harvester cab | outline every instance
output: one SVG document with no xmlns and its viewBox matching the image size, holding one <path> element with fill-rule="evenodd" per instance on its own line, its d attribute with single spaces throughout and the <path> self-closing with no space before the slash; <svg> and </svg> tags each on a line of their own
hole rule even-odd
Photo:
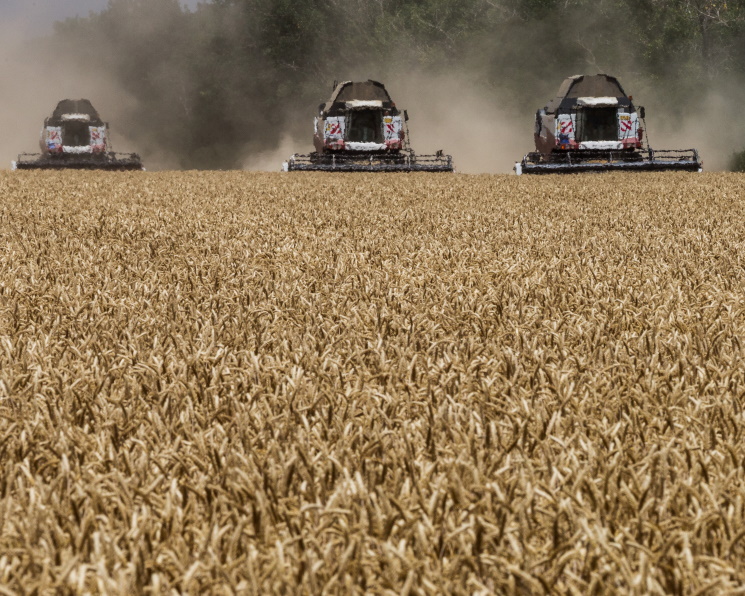
<svg viewBox="0 0 745 596">
<path fill-rule="evenodd" d="M 343 151 L 351 153 L 387 152 L 394 153 L 402 150 L 405 138 L 403 114 L 397 109 L 383 85 L 372 81 L 362 83 L 349 82 L 337 86 L 329 102 L 319 105 L 319 114 L 314 120 L 314 145 L 318 153 L 330 153 Z"/>
<path fill-rule="evenodd" d="M 439 152 L 434 155 L 417 155 L 408 146 L 406 125 L 408 113 L 398 109 L 383 85 L 378 82 L 369 80 L 365 82 L 346 81 L 336 85 L 329 101 L 320 105 L 318 114 L 314 120 L 314 146 L 316 151 L 308 155 L 295 154 L 284 164 L 283 169 L 290 171 L 453 171 L 452 158 Z"/>
<path fill-rule="evenodd" d="M 40 141 L 41 154 L 21 154 L 13 165 L 13 169 L 94 169 L 117 170 L 144 170 L 142 162 L 138 154 L 123 154 L 111 152 L 110 148 L 108 124 L 102 120 L 90 101 L 86 99 L 64 100 L 59 102 L 51 117 L 45 119 Z"/>
<path fill-rule="evenodd" d="M 514 166 L 516 173 L 566 173 L 619 170 L 663 171 L 668 170 L 701 171 L 702 165 L 696 149 L 676 150 L 654 150 L 645 145 L 645 109 L 634 105 L 631 96 L 627 95 L 616 78 L 605 74 L 592 75 L 579 75 L 567 78 L 560 87 L 557 97 L 536 113 L 535 126 L 535 140 L 536 152 L 530 153 Z"/>
</svg>

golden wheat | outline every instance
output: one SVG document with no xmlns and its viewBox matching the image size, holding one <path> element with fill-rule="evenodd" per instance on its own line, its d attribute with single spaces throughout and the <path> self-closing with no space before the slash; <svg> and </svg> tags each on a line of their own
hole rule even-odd
<svg viewBox="0 0 745 596">
<path fill-rule="evenodd" d="M 722 174 L 529 177 L 376 175 L 0 173 L 0 581 L 3 593 L 363 593 L 386 594 L 493 593 L 695 593 L 736 591 L 745 581 L 745 213 L 742 176 Z"/>
</svg>

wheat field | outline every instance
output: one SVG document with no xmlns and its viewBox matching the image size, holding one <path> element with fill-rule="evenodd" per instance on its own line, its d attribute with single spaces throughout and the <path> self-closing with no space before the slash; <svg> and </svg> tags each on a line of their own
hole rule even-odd
<svg viewBox="0 0 745 596">
<path fill-rule="evenodd" d="M 745 565 L 745 177 L 733 174 L 647 174 L 555 177 L 216 173 L 5 173 L 0 181 L 0 594 L 199 594 L 702 594 L 743 593 Z"/>
</svg>

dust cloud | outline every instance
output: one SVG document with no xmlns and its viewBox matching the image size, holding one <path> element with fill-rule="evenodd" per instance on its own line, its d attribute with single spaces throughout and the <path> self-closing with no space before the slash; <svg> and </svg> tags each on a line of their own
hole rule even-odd
<svg viewBox="0 0 745 596">
<path fill-rule="evenodd" d="M 647 139 L 652 149 L 697 149 L 703 162 L 705 171 L 718 171 L 727 170 L 734 153 L 745 149 L 745 144 L 741 114 L 741 107 L 745 102 L 745 88 L 733 86 L 726 89 L 722 87 L 712 89 L 702 98 L 695 102 L 681 101 L 677 98 L 661 97 L 651 95 L 650 100 L 646 102 Z"/>
<path fill-rule="evenodd" d="M 14 22 L 3 22 L 0 28 L 0 129 L 0 169 L 9 169 L 19 153 L 37 153 L 39 149 L 40 132 L 46 117 L 50 116 L 58 101 L 67 98 L 74 99 L 85 98 L 90 99 L 105 121 L 112 122 L 112 148 L 118 151 L 134 151 L 135 143 L 119 130 L 115 123 L 118 116 L 132 108 L 136 101 L 104 73 L 87 71 L 83 66 L 58 54 L 51 38 L 38 36 L 25 20 Z"/>
<path fill-rule="evenodd" d="M 242 169 L 249 171 L 263 171 L 268 172 L 277 171 L 281 171 L 283 163 L 292 155 L 296 153 L 308 153 L 313 150 L 312 143 L 312 131 L 309 124 L 307 138 L 300 138 L 299 134 L 291 134 L 288 132 L 283 133 L 280 141 L 277 147 L 270 150 L 253 152 L 246 157 Z M 308 121 L 312 121 L 310 114 Z"/>
<path fill-rule="evenodd" d="M 432 154 L 439 150 L 452 155 L 457 173 L 507 173 L 533 146 L 533 110 L 520 115 L 507 109 L 499 93 L 490 93 L 468 78 L 451 75 L 399 74 L 377 75 L 355 72 L 355 76 L 339 77 L 339 80 L 365 81 L 369 78 L 382 82 L 398 107 L 409 113 L 409 141 L 412 149 L 418 154 Z M 243 169 L 252 170 L 277 171 L 290 155 L 297 153 L 309 153 L 313 151 L 311 123 L 317 111 L 317 105 L 330 97 L 332 84 L 319 85 L 317 101 L 308 105 L 300 124 L 286 128 L 276 149 L 250 155 L 245 158 Z"/>
<path fill-rule="evenodd" d="M 41 130 L 45 119 L 51 115 L 58 102 L 64 99 L 89 99 L 102 117 L 110 126 L 109 133 L 110 148 L 117 152 L 137 152 L 142 156 L 148 169 L 174 168 L 177 162 L 172 156 L 161 156 L 155 143 L 136 134 L 135 126 L 138 116 L 140 102 L 115 78 L 114 71 L 99 67 L 92 67 L 78 53 L 79 47 L 64 46 L 53 34 L 42 34 L 33 22 L 33 7 L 15 20 L 0 22 L 0 140 L 0 169 L 9 169 L 19 153 L 38 153 Z"/>
<path fill-rule="evenodd" d="M 149 170 L 175 168 L 187 163 L 202 167 L 225 162 L 207 146 L 221 123 L 199 121 L 200 137 L 205 139 L 205 154 L 180 155 L 179 135 L 190 133 L 192 106 L 179 104 L 179 96 L 189 97 L 190 85 L 187 62 L 164 62 L 153 80 L 166 81 L 152 91 L 173 99 L 171 113 L 178 108 L 180 116 L 165 120 L 143 108 L 150 98 L 133 96 L 116 77 L 117 68 L 104 69 L 107 60 L 115 63 L 115 55 L 99 61 L 94 69 L 56 47 L 55 36 L 42 36 L 26 21 L 0 23 L 0 169 L 7 169 L 20 152 L 38 152 L 39 131 L 58 101 L 65 98 L 89 98 L 110 126 L 113 150 L 139 152 Z M 397 105 L 409 112 L 409 140 L 413 151 L 424 155 L 441 149 L 452 156 L 458 173 L 510 173 L 516 161 L 533 149 L 533 121 L 535 110 L 547 104 L 566 76 L 599 71 L 598 63 L 581 57 L 565 59 L 534 72 L 527 68 L 508 70 L 515 76 L 496 76 L 504 65 L 490 66 L 471 59 L 456 73 L 414 71 L 362 61 L 350 68 L 341 67 L 336 79 L 363 80 L 370 78 L 383 82 Z M 739 108 L 745 101 L 745 87 L 737 80 L 725 88 L 712 87 L 704 99 L 688 101 L 657 85 L 626 63 L 616 71 L 604 62 L 609 74 L 615 74 L 637 103 L 646 107 L 649 144 L 656 149 L 698 149 L 708 171 L 726 169 L 734 152 L 745 149 Z M 276 106 L 281 115 L 270 126 L 260 113 L 246 126 L 244 157 L 238 163 L 245 170 L 279 171 L 290 154 L 313 152 L 311 123 L 319 104 L 330 97 L 332 80 L 319 80 L 315 97 L 305 105 L 294 103 Z M 509 47 L 481 48 L 483 56 L 504 55 L 503 61 L 512 61 L 526 42 L 513 38 L 499 41 Z M 231 123 L 230 114 L 251 105 L 252 97 L 239 96 L 226 99 L 226 123 Z M 486 85 L 489 80 L 499 80 L 500 87 Z M 257 62 L 256 71 L 270 66 Z"/>
<path fill-rule="evenodd" d="M 51 72 L 34 61 L 29 54 L 36 51 L 36 47 L 32 47 L 26 36 L 27 32 L 22 23 L 5 21 L 0 26 L 0 91 L 0 169 L 8 169 L 19 152 L 38 152 L 39 133 L 45 116 L 51 114 L 53 107 L 49 94 L 61 81 Z"/>
<path fill-rule="evenodd" d="M 452 156 L 458 173 L 511 173 L 516 162 L 533 149 L 533 122 L 535 110 L 545 105 L 559 88 L 564 76 L 557 77 L 551 90 L 542 97 L 536 97 L 532 104 L 517 107 L 499 90 L 489 90 L 467 74 L 455 75 L 413 73 L 372 75 L 356 72 L 354 77 L 339 77 L 339 80 L 365 80 L 369 78 L 383 82 L 399 108 L 409 113 L 409 140 L 413 151 L 422 154 L 433 153 L 441 149 Z M 726 170 L 734 152 L 745 148 L 741 127 L 737 121 L 738 106 L 745 104 L 745 89 L 713 90 L 702 101 L 688 105 L 655 90 L 654 86 L 631 75 L 619 74 L 619 81 L 635 98 L 635 102 L 646 107 L 647 136 L 652 149 L 698 149 L 707 171 Z M 276 149 L 250 154 L 245 157 L 243 169 L 250 170 L 277 171 L 291 154 L 313 152 L 311 123 L 318 103 L 327 100 L 331 92 L 331 83 L 319 86 L 317 100 L 307 106 L 300 125 L 285 127 Z M 580 70 L 565 75 L 579 74 Z"/>
<path fill-rule="evenodd" d="M 409 111 L 409 140 L 413 151 L 423 154 L 442 150 L 453 157 L 457 173 L 511 173 L 516 161 L 534 149 L 533 124 L 535 111 L 546 104 L 555 94 L 565 77 L 575 74 L 594 74 L 601 69 L 571 67 L 544 82 L 547 90 L 534 98 L 531 103 L 514 101 L 521 94 L 506 79 L 504 89 L 489 89 L 479 79 L 479 73 L 473 71 L 456 74 L 381 72 L 372 65 L 369 70 L 355 69 L 352 76 L 339 76 L 338 80 L 365 80 L 369 78 L 383 82 L 399 108 Z M 707 171 L 726 170 L 734 152 L 744 149 L 742 127 L 737 119 L 739 106 L 745 103 L 745 89 L 734 82 L 729 89 L 712 89 L 704 99 L 683 101 L 671 91 L 636 73 L 602 69 L 617 76 L 627 92 L 633 95 L 637 104 L 647 107 L 647 136 L 652 149 L 698 149 Z M 317 99 L 305 106 L 299 126 L 284 127 L 278 149 L 249 156 L 245 160 L 244 169 L 276 171 L 291 154 L 313 152 L 311 122 L 318 104 L 330 97 L 331 85 L 319 83 Z"/>
<path fill-rule="evenodd" d="M 410 118 L 408 123 L 411 147 L 418 153 L 432 153 L 440 149 L 453 156 L 456 171 L 462 173 L 507 173 L 533 146 L 533 109 L 522 115 L 508 109 L 499 92 L 487 90 L 466 75 L 438 75 L 408 74 L 387 82 L 389 92 L 399 108 L 407 110 Z"/>
</svg>

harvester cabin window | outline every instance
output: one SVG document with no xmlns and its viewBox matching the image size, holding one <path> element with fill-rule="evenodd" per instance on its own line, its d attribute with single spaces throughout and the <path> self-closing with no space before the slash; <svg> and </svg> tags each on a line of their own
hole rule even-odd
<svg viewBox="0 0 745 596">
<path fill-rule="evenodd" d="M 90 144 L 90 131 L 88 122 L 71 121 L 63 124 L 63 144 L 66 146 L 86 146 Z"/>
<path fill-rule="evenodd" d="M 580 108 L 577 114 L 577 139 L 579 142 L 594 141 L 613 141 L 618 140 L 618 133 L 617 112 L 617 108 Z"/>
<path fill-rule="evenodd" d="M 383 143 L 382 122 L 382 113 L 377 110 L 355 110 L 350 113 L 350 123 L 348 127 L 347 141 L 351 142 L 370 143 Z"/>
</svg>

